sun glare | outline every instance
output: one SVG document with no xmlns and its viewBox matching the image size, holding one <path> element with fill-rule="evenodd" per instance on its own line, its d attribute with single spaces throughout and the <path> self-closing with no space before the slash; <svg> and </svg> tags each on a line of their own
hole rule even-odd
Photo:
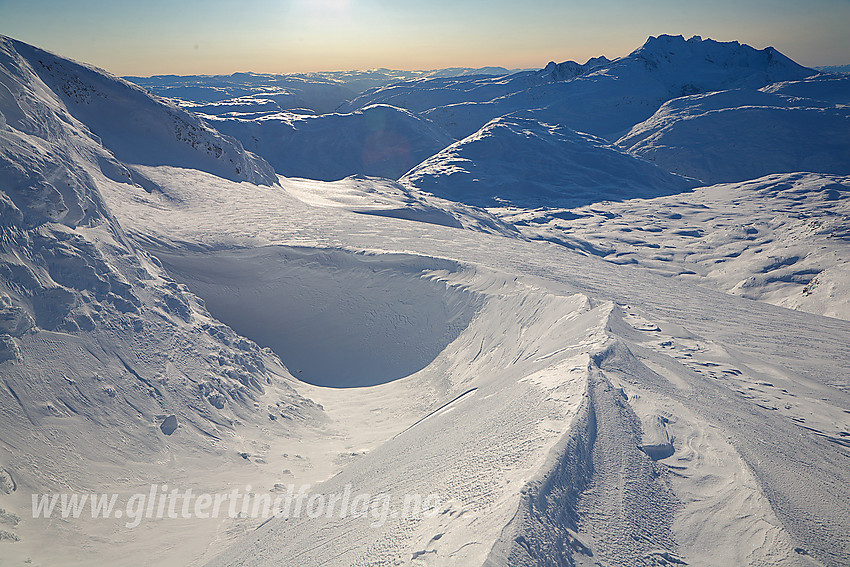
<svg viewBox="0 0 850 567">
<path fill-rule="evenodd" d="M 349 13 L 351 4 L 350 0 L 307 0 L 302 2 L 308 12 L 315 17 L 326 18 L 339 18 L 346 17 Z"/>
</svg>

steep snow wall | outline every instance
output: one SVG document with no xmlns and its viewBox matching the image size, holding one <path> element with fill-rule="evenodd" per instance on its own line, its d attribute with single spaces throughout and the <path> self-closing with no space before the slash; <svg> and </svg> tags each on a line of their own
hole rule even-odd
<svg viewBox="0 0 850 567">
<path fill-rule="evenodd" d="M 454 263 L 412 256 L 356 254 L 333 250 L 318 250 L 272 247 L 193 254 L 156 253 L 169 272 L 204 300 L 211 313 L 241 334 L 275 351 L 298 379 L 314 384 L 333 387 L 372 386 L 413 374 L 428 365 L 469 323 L 478 305 L 476 297 L 433 277 L 441 271 L 458 269 Z"/>
<path fill-rule="evenodd" d="M 211 317 L 200 300 L 166 274 L 157 261 L 131 243 L 102 197 L 106 187 L 120 194 L 153 191 L 152 184 L 139 188 L 137 166 L 122 163 L 113 152 L 132 158 L 137 147 L 142 160 L 171 156 L 176 164 L 205 168 L 239 180 L 275 181 L 270 168 L 231 140 L 200 126 L 198 120 L 122 81 L 7 38 L 0 38 L 0 415 L 0 478 L 14 480 L 14 487 L 3 485 L 3 509 L 22 520 L 2 533 L 21 544 L 1 554 L 23 562 L 34 551 L 48 564 L 89 564 L 88 543 L 113 539 L 115 524 L 87 521 L 54 523 L 32 519 L 30 495 L 48 491 L 137 491 L 169 475 L 173 467 L 200 471 L 231 442 L 236 424 L 277 428 L 282 433 L 309 416 L 321 420 L 321 409 L 300 397 L 279 377 L 286 374 L 277 358 Z M 84 544 L 66 547 L 43 544 L 68 538 Z M 195 125 L 182 136 L 175 130 L 180 124 Z M 290 417 L 276 423 L 268 415 Z"/>
</svg>

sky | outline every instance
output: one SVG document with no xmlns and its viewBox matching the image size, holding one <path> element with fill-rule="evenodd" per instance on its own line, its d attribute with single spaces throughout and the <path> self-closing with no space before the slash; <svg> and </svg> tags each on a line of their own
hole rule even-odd
<svg viewBox="0 0 850 567">
<path fill-rule="evenodd" d="M 648 36 L 664 33 L 746 43 L 759 49 L 771 45 L 804 66 L 850 64 L 850 0 L 718 0 L 700 2 L 689 0 L 599 0 L 595 2 L 564 0 L 437 0 L 430 1 L 384 0 L 153 0 L 131 2 L 119 0 L 0 0 L 0 33 L 77 60 L 94 64 L 117 75 L 190 74 L 227 74 L 239 71 L 282 73 L 376 68 L 411 69 L 495 66 L 511 68 L 540 68 L 549 61 L 584 60 L 601 54 L 611 58 L 625 55 L 642 44 Z"/>
</svg>

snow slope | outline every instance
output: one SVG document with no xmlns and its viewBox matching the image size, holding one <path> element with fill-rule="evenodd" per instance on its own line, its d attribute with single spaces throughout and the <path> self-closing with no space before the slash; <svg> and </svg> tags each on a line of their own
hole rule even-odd
<svg viewBox="0 0 850 567">
<path fill-rule="evenodd" d="M 169 165 L 209 171 L 236 180 L 246 180 L 263 184 L 273 183 L 275 178 L 267 163 L 245 152 L 239 143 L 208 128 L 196 117 L 173 104 L 154 98 L 138 87 L 93 68 L 69 61 L 15 40 L 3 38 L 3 57 L 13 84 L 18 77 L 36 78 L 51 91 L 46 95 L 63 106 L 64 111 L 78 120 L 117 158 L 129 164 Z"/>
<path fill-rule="evenodd" d="M 402 184 L 439 197 L 485 207 L 509 204 L 517 207 L 574 206 L 606 200 L 679 193 L 694 185 L 690 180 L 670 174 L 646 161 L 634 158 L 596 137 L 576 132 L 562 126 L 546 124 L 519 114 L 494 119 L 474 134 L 452 145 L 415 167 L 400 180 Z"/>
<path fill-rule="evenodd" d="M 403 219 L 458 228 L 465 228 L 482 232 L 501 234 L 508 237 L 518 237 L 518 230 L 511 224 L 507 224 L 485 210 L 477 207 L 424 194 L 391 180 L 361 176 L 351 176 L 337 182 L 318 184 L 308 179 L 281 178 L 281 185 L 287 193 L 302 202 L 312 206 L 346 210 L 354 213 Z"/>
<path fill-rule="evenodd" d="M 333 258 L 340 249 L 409 252 L 461 262 L 454 270 L 438 272 L 440 280 L 465 288 L 483 302 L 468 326 L 425 368 L 411 375 L 373 388 L 359 415 L 397 416 L 398 429 L 315 491 L 331 495 L 349 483 L 366 493 L 398 495 L 438 491 L 447 497 L 435 518 L 391 519 L 384 526 L 370 527 L 371 518 L 271 520 L 214 561 L 214 565 L 265 565 L 297 560 L 303 564 L 380 564 L 387 561 L 449 565 L 583 564 L 599 561 L 614 565 L 663 564 L 681 560 L 691 564 L 841 565 L 846 559 L 844 490 L 847 419 L 847 323 L 747 300 L 571 252 L 564 247 L 406 221 L 339 212 L 331 216 L 282 192 L 243 192 L 224 180 L 161 168 L 147 173 L 181 197 L 185 210 L 163 209 L 153 194 L 130 202 L 111 195 L 134 236 L 174 262 L 220 263 L 222 252 L 196 253 L 239 241 L 242 247 L 293 245 L 316 247 L 315 255 Z M 329 416 L 337 415 L 353 449 L 362 427 L 353 409 L 320 390 L 310 390 Z M 646 453 L 672 444 L 673 455 L 653 461 Z M 258 297 L 267 310 L 272 302 Z"/>
<path fill-rule="evenodd" d="M 396 179 L 417 164 L 449 145 L 453 140 L 439 128 L 405 110 L 385 105 L 373 105 L 349 114 L 297 115 L 289 113 L 271 114 L 252 119 L 205 116 L 207 124 L 242 141 L 245 147 L 263 157 L 282 175 L 332 181 L 354 174 L 378 176 Z"/>
<path fill-rule="evenodd" d="M 635 155 L 648 159 L 670 171 L 700 179 L 706 183 L 742 181 L 771 173 L 802 171 L 845 174 L 850 173 L 850 84 L 844 77 L 819 76 L 807 80 L 773 84 L 760 90 L 734 90 L 677 98 L 666 103 L 649 119 L 635 126 L 616 144 Z"/>
<path fill-rule="evenodd" d="M 0 450 L 3 563 L 23 564 L 34 551 L 42 564 L 91 564 L 91 550 L 66 542 L 111 541 L 144 555 L 150 544 L 137 544 L 120 522 L 55 520 L 53 531 L 32 521 L 30 494 L 60 490 L 134 492 L 167 477 L 192 483 L 214 459 L 227 476 L 228 453 L 236 459 L 235 445 L 277 429 L 275 436 L 288 430 L 285 425 L 269 423 L 268 414 L 254 406 L 262 401 L 281 405 L 294 421 L 321 416 L 321 409 L 299 396 L 270 369 L 281 367 L 279 359 L 210 317 L 202 302 L 166 274 L 161 265 L 129 240 L 102 197 L 105 186 L 119 194 L 148 193 L 156 188 L 134 165 L 124 164 L 105 144 L 111 137 L 94 134 L 111 114 L 138 107 L 138 117 L 155 118 L 154 125 L 201 124 L 194 117 L 149 97 L 126 83 L 3 37 L 0 41 L 0 366 Z M 195 145 L 155 129 L 146 137 L 135 131 L 140 157 L 157 144 L 171 149 L 177 163 L 192 164 L 232 177 L 265 181 L 269 166 L 217 132 L 199 129 Z M 202 552 L 217 526 L 209 524 L 160 532 L 159 545 L 169 546 L 189 536 L 186 554 Z M 247 425 L 250 433 L 235 443 L 233 437 L 236 423 Z M 221 144 L 221 160 L 206 153 L 207 144 Z M 128 116 L 122 124 L 133 134 L 133 118 Z M 79 121 L 97 115 L 90 127 Z M 125 144 L 118 152 L 125 157 L 130 150 Z M 162 426 L 169 418 L 177 430 Z M 145 178 L 145 189 L 133 182 Z M 99 562 L 110 556 L 102 549 Z M 244 165 L 238 174 L 232 163 Z"/>
<path fill-rule="evenodd" d="M 615 263 L 640 265 L 642 269 L 711 287 L 735 295 L 828 316 L 850 319 L 850 290 L 848 286 L 848 192 L 850 185 L 846 176 L 795 173 L 769 176 L 745 182 L 697 188 L 691 194 L 593 205 L 565 211 L 492 211 L 506 222 L 515 224 L 526 237 L 553 241 Z"/>
</svg>

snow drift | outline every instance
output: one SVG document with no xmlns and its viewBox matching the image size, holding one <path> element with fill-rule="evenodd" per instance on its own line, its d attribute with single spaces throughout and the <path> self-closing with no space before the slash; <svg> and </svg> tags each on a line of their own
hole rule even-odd
<svg viewBox="0 0 850 567">
<path fill-rule="evenodd" d="M 195 254 L 158 253 L 169 272 L 202 298 L 212 314 L 239 333 L 276 352 L 301 380 L 318 385 L 334 387 L 372 386 L 408 376 L 424 368 L 468 325 L 476 308 L 474 297 L 433 277 L 440 270 L 458 270 L 452 263 L 400 256 L 349 255 L 338 251 L 317 252 L 309 250 L 267 248 Z M 253 276 L 246 281 L 246 272 Z"/>
</svg>

